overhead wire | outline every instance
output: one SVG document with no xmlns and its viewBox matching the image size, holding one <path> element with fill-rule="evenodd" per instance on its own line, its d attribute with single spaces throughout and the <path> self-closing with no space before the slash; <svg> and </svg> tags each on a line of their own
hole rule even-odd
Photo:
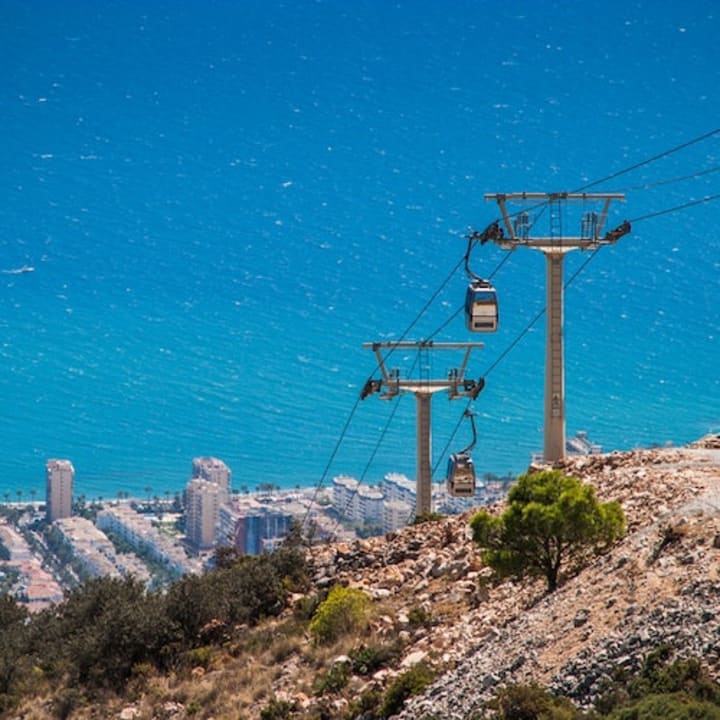
<svg viewBox="0 0 720 720">
<path fill-rule="evenodd" d="M 707 196 L 697 200 L 691 201 L 669 208 L 649 213 L 630 220 L 631 224 L 635 224 L 648 219 L 679 211 L 698 205 L 720 199 L 720 193 Z"/>
<path fill-rule="evenodd" d="M 646 190 L 654 188 L 694 179 L 720 171 L 720 164 L 715 166 L 690 174 L 642 184 L 618 189 L 618 192 L 630 192 Z"/>
<path fill-rule="evenodd" d="M 316 486 L 314 492 L 303 519 L 302 526 L 307 522 L 311 508 L 314 504 L 320 491 L 327 480 L 328 474 L 361 401 L 363 396 L 358 395 L 345 423 L 328 461 Z M 447 275 L 437 289 L 431 296 L 397 340 L 391 346 L 385 357 L 385 361 L 389 358 L 398 346 L 402 342 L 453 277 L 465 259 L 461 258 Z M 371 374 L 370 379 L 381 366 L 376 364 L 375 368 Z"/>
<path fill-rule="evenodd" d="M 651 163 L 669 156 L 720 133 L 720 127 L 710 131 L 616 172 L 586 184 L 571 192 L 578 193 L 645 166 Z M 482 377 L 487 377 L 521 341 L 546 312 L 544 306 L 486 370 Z M 720 198 L 720 193 L 633 218 L 629 222 L 633 225 L 645 220 L 682 210 Z M 703 171 L 658 182 L 650 186 L 657 186 L 697 178 L 720 170 L 720 166 L 715 166 Z M 463 412 L 431 472 L 434 476 L 462 424 Z M 595 257 L 600 248 L 596 248 L 580 266 L 564 285 L 566 289 Z M 533 221 L 533 226 L 550 203 L 546 201 L 536 205 L 542 210 Z M 468 411 L 473 401 L 469 399 L 464 412 Z M 445 322 L 436 332 L 442 330 L 449 322 Z M 495 270 L 493 274 L 502 267 L 502 262 Z M 516 216 L 519 212 L 513 213 L 508 217 Z M 456 317 L 460 310 L 453 314 L 452 318 Z M 510 257 L 510 252 L 505 257 Z"/>
<path fill-rule="evenodd" d="M 720 128 L 716 128 L 712 130 L 700 135 L 660 153 L 596 180 L 581 186 L 572 192 L 578 193 L 597 186 L 628 173 L 671 155 L 710 138 L 715 135 L 720 134 Z"/>
<path fill-rule="evenodd" d="M 353 497 L 359 490 L 360 485 L 363 483 L 376 456 L 379 449 L 382 444 L 399 407 L 399 400 L 402 398 L 398 398 L 398 402 L 393 404 L 392 409 L 389 415 L 367 463 L 359 479 L 359 484 L 350 495 L 347 501 L 352 501 Z M 345 518 L 345 511 L 344 509 L 338 513 L 338 517 L 332 530 L 328 535 L 335 538 L 337 529 Z M 419 354 L 417 354 L 409 372 L 412 374 L 419 358 Z"/>
<path fill-rule="evenodd" d="M 657 161 L 710 138 L 720 133 L 720 128 L 716 128 L 657 154 L 581 186 L 570 192 L 580 193 Z M 468 253 L 459 260 L 437 289 L 431 296 L 387 353 L 385 359 L 389 357 L 406 337 L 449 282 L 462 264 L 468 262 Z M 323 485 L 360 402 L 358 397 L 344 426 L 313 495 L 313 503 Z M 494 370 L 517 345 L 547 311 L 543 307 L 485 372 L 484 377 Z M 640 216 L 631 220 L 632 224 L 715 200 L 720 198 L 720 193 Z M 597 247 L 565 284 L 567 288 L 596 255 L 599 249 Z M 694 178 L 720 170 L 719 166 L 690 175 L 664 181 L 668 183 Z M 453 313 L 451 317 L 430 335 L 426 340 L 433 337 L 443 330 L 462 311 L 462 306 Z M 534 225 L 551 202 L 548 200 L 537 204 L 541 211 L 533 221 Z M 491 279 L 511 256 L 508 252 L 489 277 Z M 463 414 L 447 445 L 452 441 L 462 421 Z M 303 521 L 306 522 L 310 511 L 311 503 Z M 386 434 L 388 425 L 385 426 L 381 438 Z M 381 366 L 376 365 L 371 377 Z M 473 401 L 468 401 L 467 410 Z M 519 214 L 514 212 L 510 217 Z M 377 445 L 373 457 L 377 451 Z M 663 184 L 661 180 L 658 185 Z"/>
</svg>

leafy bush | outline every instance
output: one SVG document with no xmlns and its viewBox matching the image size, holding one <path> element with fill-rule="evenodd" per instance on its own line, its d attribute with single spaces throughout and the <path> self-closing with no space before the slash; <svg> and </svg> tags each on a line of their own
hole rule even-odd
<svg viewBox="0 0 720 720">
<path fill-rule="evenodd" d="M 339 692 L 348 684 L 349 678 L 348 667 L 345 662 L 337 662 L 330 668 L 326 674 L 316 679 L 313 685 L 313 691 L 315 695 L 334 694 Z"/>
<path fill-rule="evenodd" d="M 156 663 L 162 648 L 175 637 L 173 627 L 166 614 L 161 596 L 148 593 L 140 581 L 133 579 L 117 579 L 105 577 L 90 581 L 73 591 L 62 604 L 41 614 L 32 622 L 29 652 L 37 664 L 52 677 L 64 678 L 75 687 L 122 689 L 136 664 L 145 662 Z"/>
<path fill-rule="evenodd" d="M 294 706 L 289 702 L 273 698 L 260 712 L 260 720 L 289 720 Z"/>
<path fill-rule="evenodd" d="M 402 710 L 405 702 L 409 697 L 420 693 L 434 680 L 434 672 L 423 663 L 418 663 L 395 679 L 385 692 L 381 710 L 381 718 L 388 718 Z"/>
<path fill-rule="evenodd" d="M 25 621 L 28 615 L 27 611 L 8 596 L 0 596 L 0 711 L 3 704 L 11 704 L 8 698 L 3 699 L 3 695 L 9 693 L 15 682 L 22 677 L 22 665 L 21 661 L 25 652 L 25 645 L 28 633 Z"/>
<path fill-rule="evenodd" d="M 434 511 L 432 511 L 416 515 L 412 524 L 415 525 L 423 524 L 427 522 L 436 522 L 443 519 L 446 516 Z"/>
<path fill-rule="evenodd" d="M 608 716 L 609 720 L 720 720 L 720 707 L 709 702 L 694 700 L 681 693 L 674 694 L 651 695 L 614 711 Z"/>
<path fill-rule="evenodd" d="M 708 704 L 720 709 L 720 688 L 704 669 L 697 658 L 679 659 L 671 662 L 673 652 L 669 645 L 661 645 L 647 655 L 640 671 L 635 675 L 616 673 L 597 702 L 595 707 L 602 714 L 614 718 L 645 718 L 647 708 L 657 708 L 660 704 L 667 708 L 670 714 L 658 716 L 663 718 L 710 718 L 716 715 L 678 715 L 682 708 L 696 708 L 691 712 L 699 712 L 698 707 Z"/>
<path fill-rule="evenodd" d="M 569 700 L 553 696 L 549 691 L 536 684 L 532 683 L 527 685 L 521 684 L 510 685 L 501 689 L 488 706 L 495 712 L 491 717 L 495 720 L 574 720 L 582 716 Z"/>
<path fill-rule="evenodd" d="M 408 620 L 411 627 L 416 627 L 427 626 L 432 622 L 432 614 L 420 606 L 413 606 L 408 613 Z"/>
<path fill-rule="evenodd" d="M 388 664 L 399 657 L 402 652 L 402 645 L 398 642 L 377 645 L 362 645 L 349 651 L 349 655 L 351 662 L 351 666 L 354 673 L 365 676 L 370 675 Z"/>
<path fill-rule="evenodd" d="M 363 720 L 381 720 L 380 709 L 383 699 L 382 693 L 377 688 L 372 688 L 362 693 L 359 697 L 351 702 L 345 717 L 351 720 L 355 720 L 359 718 Z"/>
<path fill-rule="evenodd" d="M 296 619 L 306 621 L 311 619 L 317 610 L 322 601 L 326 598 L 327 594 L 328 593 L 320 594 L 316 593 L 299 598 L 296 602 L 293 608 L 293 614 Z"/>
<path fill-rule="evenodd" d="M 281 550 L 276 553 L 258 556 L 241 556 L 231 553 L 224 554 L 221 566 L 214 571 L 202 576 L 186 576 L 172 586 L 167 592 L 166 605 L 168 616 L 180 629 L 183 642 L 190 646 L 204 643 L 203 628 L 214 625 L 254 624 L 265 617 L 278 615 L 286 605 L 289 587 L 293 587 L 302 582 L 305 571 L 304 559 L 292 549 Z"/>
<path fill-rule="evenodd" d="M 343 636 L 366 629 L 369 623 L 371 608 L 371 600 L 367 594 L 358 589 L 336 586 L 331 591 L 325 601 L 320 604 L 310 624 L 309 629 L 316 643 L 321 644 L 331 644 Z"/>
</svg>

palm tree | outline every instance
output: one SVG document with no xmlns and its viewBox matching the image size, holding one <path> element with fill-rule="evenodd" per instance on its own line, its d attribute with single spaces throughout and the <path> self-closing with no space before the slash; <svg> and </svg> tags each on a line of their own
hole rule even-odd
<svg viewBox="0 0 720 720">
<path fill-rule="evenodd" d="M 5 503 L 7 504 L 9 503 L 10 493 L 11 492 L 7 491 L 4 493 Z"/>
<path fill-rule="evenodd" d="M 18 503 L 21 503 L 22 501 L 22 497 L 23 493 L 22 489 L 19 489 L 15 492 L 17 492 L 18 498 Z"/>
</svg>

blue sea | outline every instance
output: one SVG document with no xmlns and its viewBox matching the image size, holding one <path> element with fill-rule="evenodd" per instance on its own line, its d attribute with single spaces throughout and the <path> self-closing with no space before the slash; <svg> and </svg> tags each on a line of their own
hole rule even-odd
<svg viewBox="0 0 720 720">
<path fill-rule="evenodd" d="M 607 227 L 633 219 L 633 232 L 593 256 L 576 250 L 566 257 L 566 279 L 579 271 L 564 295 L 567 435 L 583 429 L 606 450 L 690 441 L 720 429 L 720 202 L 712 200 L 669 213 L 663 211 L 720 193 L 720 133 L 667 153 L 720 127 L 720 10 L 714 0 L 611 0 L 599 2 L 372 0 L 3 1 L 0 11 L 0 141 L 2 148 L 0 222 L 0 494 L 43 497 L 45 460 L 68 457 L 76 468 L 76 492 L 92 497 L 173 493 L 184 488 L 194 456 L 215 455 L 231 466 L 234 488 L 270 482 L 286 487 L 328 484 L 334 474 L 351 474 L 373 484 L 389 471 L 415 474 L 415 402 L 411 395 L 387 403 L 376 396 L 357 401 L 367 377 L 378 377 L 375 357 L 362 343 L 399 340 L 482 341 L 469 360 L 467 376 L 486 379 L 486 388 L 474 404 L 478 436 L 473 453 L 479 472 L 520 473 L 543 443 L 544 317 L 546 264 L 541 254 L 522 247 L 509 254 L 491 243 L 472 250 L 472 270 L 492 277 L 500 302 L 500 331 L 471 336 L 460 313 L 468 280 L 462 262 L 470 229 L 482 230 L 500 214 L 484 193 L 571 191 L 607 177 L 592 192 L 624 191 L 627 201 L 612 203 Z M 472 441 L 471 428 L 460 420 L 466 403 L 433 398 L 433 464 Z M 443 378 L 462 361 L 448 350 L 424 354 L 398 348 L 388 364 L 406 374 Z"/>
</svg>

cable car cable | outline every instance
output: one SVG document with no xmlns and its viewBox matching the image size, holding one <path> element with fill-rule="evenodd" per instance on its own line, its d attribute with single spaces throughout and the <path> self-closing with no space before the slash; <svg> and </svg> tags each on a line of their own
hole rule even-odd
<svg viewBox="0 0 720 720">
<path fill-rule="evenodd" d="M 655 155 L 621 169 L 605 176 L 592 181 L 570 191 L 571 194 L 580 193 L 598 185 L 604 184 L 610 180 L 628 173 L 657 161 L 708 139 L 716 135 L 720 134 L 720 128 L 716 128 Z M 544 208 L 550 204 L 547 200 L 538 203 L 529 209 Z M 507 217 L 514 217 L 523 211 L 517 211 L 514 213 L 510 213 Z M 711 168 L 708 172 L 714 172 L 717 168 Z M 698 174 L 707 174 L 703 172 Z"/>
<path fill-rule="evenodd" d="M 399 343 L 403 341 L 411 330 L 450 281 L 464 261 L 462 257 L 455 265 L 409 325 L 400 336 L 396 343 L 391 346 L 385 357 L 386 360 L 395 350 Z M 362 392 L 358 396 L 341 432 L 340 436 L 334 448 L 322 474 L 320 479 L 316 485 L 311 504 L 314 502 L 320 490 L 324 485 L 331 466 L 335 458 L 361 400 L 365 397 Z M 365 387 L 372 381 L 372 377 L 380 366 L 377 364 L 366 382 Z M 310 511 L 310 504 L 303 520 L 304 526 Z"/>
<path fill-rule="evenodd" d="M 642 221 L 674 212 L 715 200 L 720 199 L 720 193 L 714 195 L 706 196 L 700 199 L 692 201 L 666 209 L 646 214 L 633 219 L 628 222 L 635 224 Z"/>
<path fill-rule="evenodd" d="M 510 344 L 489 367 L 481 377 L 485 378 L 493 371 L 525 336 L 546 312 L 546 307 L 543 307 Z M 629 221 L 633 224 L 656 217 L 714 200 L 720 199 L 720 193 L 708 197 L 637 217 Z M 575 271 L 564 284 L 564 289 L 568 288 L 571 284 L 595 257 L 601 248 L 596 248 Z M 438 462 L 433 470 L 434 474 L 458 431 L 462 421 L 461 417 L 442 453 Z M 470 400 L 468 407 L 472 404 Z"/>
<path fill-rule="evenodd" d="M 382 444 L 399 407 L 399 401 L 403 398 L 400 396 L 397 403 L 393 404 L 393 408 L 389 415 L 368 461 L 359 479 L 359 485 L 350 496 L 350 501 L 358 491 L 360 486 L 363 482 Z M 337 528 L 344 518 L 345 515 L 344 510 L 339 513 L 334 526 L 330 534 L 331 537 L 335 537 Z M 419 357 L 418 352 L 409 372 L 411 376 Z"/>
<path fill-rule="evenodd" d="M 626 192 L 647 190 L 656 187 L 663 186 L 694 179 L 720 171 L 720 165 L 717 165 L 710 168 L 687 175 L 670 178 L 653 182 L 649 182 L 642 185 L 632 186 L 618 189 L 618 192 Z"/>
<path fill-rule="evenodd" d="M 584 185 L 571 192 L 578 193 L 650 164 L 712 137 L 720 133 L 720 127 L 710 131 L 639 162 Z M 465 261 L 464 256 L 456 265 L 400 337 L 398 343 L 402 341 L 416 324 L 432 303 L 448 283 L 457 270 Z M 360 398 L 358 398 L 342 430 L 339 438 L 314 493 L 313 502 L 323 484 L 332 463 L 347 432 L 350 423 L 358 407 Z M 641 216 L 630 221 L 634 223 L 680 210 L 720 198 L 720 193 L 670 208 Z M 529 331 L 545 312 L 545 307 L 533 319 L 519 335 L 486 371 L 485 375 L 489 374 L 509 353 Z M 598 251 L 596 249 L 592 254 L 564 286 L 566 287 L 592 259 Z M 537 205 L 544 208 L 550 205 L 547 201 Z M 397 346 L 392 346 L 386 357 L 390 356 Z M 308 519 L 309 507 L 302 524 Z M 505 260 L 493 271 L 497 272 Z M 491 227 L 498 219 L 487 227 Z M 511 217 L 519 213 L 513 213 Z"/>
<path fill-rule="evenodd" d="M 671 155 L 693 145 L 703 141 L 715 135 L 720 134 L 720 128 L 716 128 L 692 139 L 658 154 L 599 179 L 586 184 L 573 191 L 575 193 L 582 192 L 590 188 L 604 183 L 608 181 Z"/>
</svg>

